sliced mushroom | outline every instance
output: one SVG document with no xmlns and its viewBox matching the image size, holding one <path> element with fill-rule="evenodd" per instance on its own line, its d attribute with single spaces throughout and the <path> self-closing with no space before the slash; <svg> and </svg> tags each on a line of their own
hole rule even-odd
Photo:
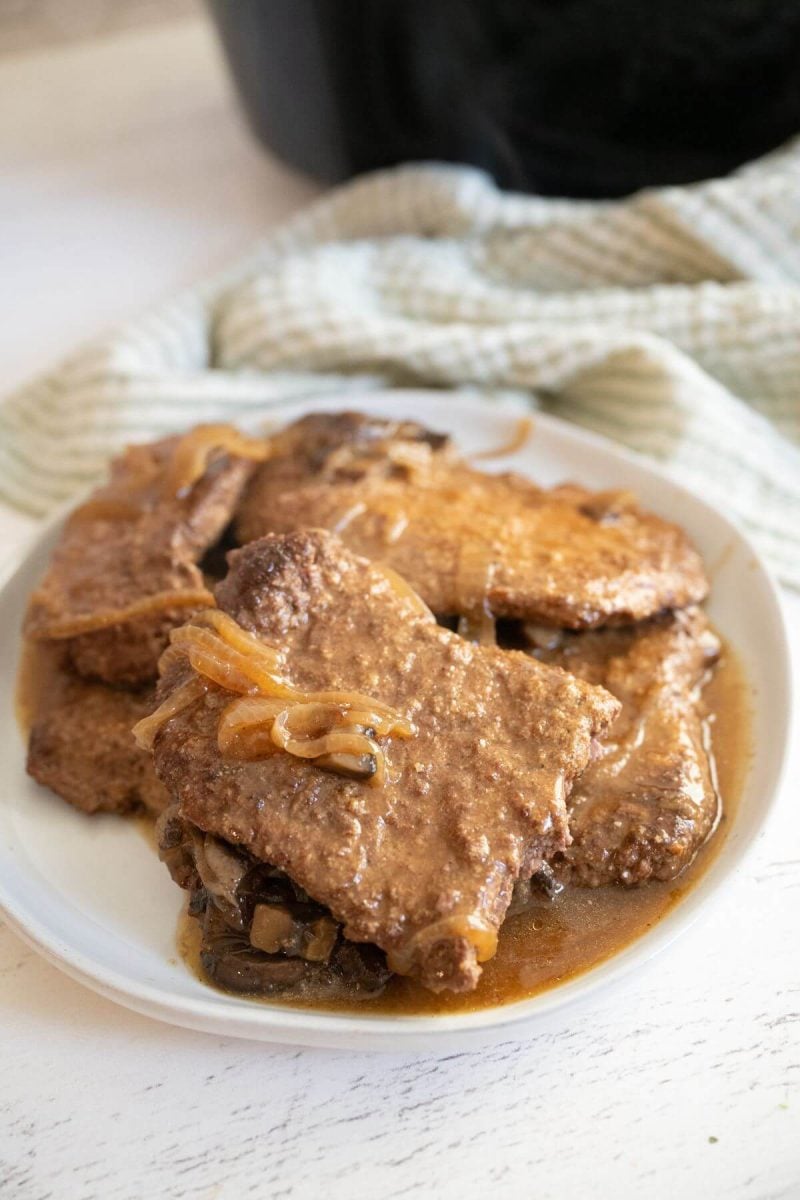
<svg viewBox="0 0 800 1200">
<path fill-rule="evenodd" d="M 340 936 L 340 927 L 330 914 L 278 868 L 255 861 L 243 851 L 203 832 L 183 820 L 174 806 L 161 816 L 157 826 L 160 854 L 178 883 L 190 892 L 189 914 L 202 923 L 201 963 L 211 981 L 228 990 L 256 995 L 283 993 L 310 998 L 372 996 L 383 990 L 390 976 L 383 953 L 374 946 L 349 943 Z"/>
<path fill-rule="evenodd" d="M 367 998 L 378 995 L 383 991 L 391 977 L 391 973 L 387 965 L 385 955 L 375 946 L 368 944 L 357 944 L 341 939 L 334 953 L 333 964 L 340 981 L 340 990 L 346 995 Z"/>
<path fill-rule="evenodd" d="M 315 766 L 332 771 L 347 778 L 358 780 L 364 780 L 372 778 L 377 773 L 377 761 L 375 756 L 370 754 L 359 755 L 340 753 L 333 753 L 320 756 L 315 760 Z"/>
<path fill-rule="evenodd" d="M 261 903 L 255 905 L 249 936 L 252 946 L 270 954 L 277 954 L 281 952 L 288 954 L 295 954 L 300 934 L 298 924 L 287 908 L 267 903 Z"/>
<path fill-rule="evenodd" d="M 219 910 L 209 904 L 204 923 L 201 962 L 210 979 L 221 987 L 231 991 L 267 995 L 298 985 L 305 978 L 306 966 L 302 960 L 269 955 L 251 946 L 247 935 L 228 926 Z"/>
<path fill-rule="evenodd" d="M 203 855 L 198 857 L 198 869 L 208 890 L 214 895 L 220 895 L 231 904 L 235 904 L 239 886 L 252 864 L 251 860 L 225 843 L 207 834 L 202 845 Z"/>
<path fill-rule="evenodd" d="M 563 885 L 557 880 L 550 866 L 543 862 L 528 880 L 518 880 L 514 886 L 511 902 L 506 914 L 507 918 L 526 912 L 534 905 L 539 904 L 544 900 L 554 900 L 563 889 Z"/>
<path fill-rule="evenodd" d="M 202 965 L 211 980 L 225 989 L 256 995 L 284 994 L 310 999 L 321 999 L 338 996 L 367 998 L 381 993 L 390 977 L 384 954 L 374 946 L 352 944 L 339 939 L 328 962 L 308 961 L 304 958 L 268 953 L 254 947 L 243 933 L 226 925 L 223 915 L 214 905 L 209 905 L 203 921 Z M 338 929 L 330 918 L 322 918 L 330 921 L 338 935 Z M 329 931 L 323 931 L 318 936 L 329 936 Z"/>
<path fill-rule="evenodd" d="M 195 863 L 200 880 L 213 902 L 224 914 L 229 923 L 241 930 L 246 927 L 247 921 L 240 902 L 239 888 L 252 865 L 252 860 L 226 843 L 209 835 L 198 836 L 194 840 Z"/>
<path fill-rule="evenodd" d="M 542 893 L 550 900 L 554 900 L 564 889 L 564 885 L 555 875 L 549 864 L 543 863 L 539 869 L 532 877 L 530 883 L 532 888 Z"/>
</svg>

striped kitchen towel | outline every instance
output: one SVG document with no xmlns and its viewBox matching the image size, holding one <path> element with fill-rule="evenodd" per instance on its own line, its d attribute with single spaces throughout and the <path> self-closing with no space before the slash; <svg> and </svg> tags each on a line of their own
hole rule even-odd
<svg viewBox="0 0 800 1200">
<path fill-rule="evenodd" d="M 478 170 L 437 165 L 401 168 L 365 177 L 332 192 L 254 249 L 248 259 L 222 277 L 91 346 L 6 400 L 0 411 L 0 493 L 10 504 L 41 515 L 101 473 L 107 457 L 122 445 L 201 421 L 252 415 L 289 398 L 383 386 L 426 385 L 456 389 L 514 389 L 539 406 L 656 458 L 678 478 L 742 520 L 785 581 L 800 587 L 800 141 L 724 180 L 647 192 L 619 202 L 588 203 L 503 194 Z"/>
</svg>

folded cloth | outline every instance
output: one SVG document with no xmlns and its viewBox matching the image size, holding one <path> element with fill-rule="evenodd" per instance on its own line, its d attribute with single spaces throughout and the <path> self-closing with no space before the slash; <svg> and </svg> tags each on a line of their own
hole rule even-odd
<svg viewBox="0 0 800 1200">
<path fill-rule="evenodd" d="M 744 522 L 784 581 L 800 587 L 800 140 L 726 179 L 641 193 L 623 201 L 590 203 L 503 194 L 478 170 L 437 165 L 404 167 L 361 178 L 329 194 L 270 237 L 226 275 L 74 355 L 57 369 L 8 398 L 0 410 L 0 494 L 13 505 L 41 515 L 101 473 L 107 457 L 122 445 L 200 421 L 247 416 L 287 399 L 336 392 L 346 396 L 368 387 L 420 386 L 521 391 L 531 403 L 617 440 L 664 463 L 671 473 Z"/>
</svg>

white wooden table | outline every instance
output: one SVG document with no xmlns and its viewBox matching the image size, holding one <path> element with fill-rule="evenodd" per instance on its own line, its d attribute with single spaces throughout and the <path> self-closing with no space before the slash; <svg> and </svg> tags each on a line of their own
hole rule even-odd
<svg viewBox="0 0 800 1200">
<path fill-rule="evenodd" d="M 772 1200 L 800 1196 L 800 758 L 796 751 L 781 804 L 757 851 L 714 912 L 646 971 L 592 1001 L 548 1021 L 536 1033 L 485 1052 L 412 1057 L 292 1050 L 204 1036 L 151 1022 L 106 1002 L 60 975 L 0 925 L 0 1197 L 4 1200 L 93 1200 L 291 1198 L 483 1197 L 500 1191 L 543 1200 L 605 1198 Z M 187 23 L 92 45 L 0 61 L 0 387 L 5 390 L 83 338 L 215 268 L 314 191 L 256 149 L 241 126 L 204 26 Z M 26 521 L 1 513 L 0 547 L 10 554 L 26 532 Z M 788 597 L 795 644 L 800 644 L 800 599 Z"/>
</svg>

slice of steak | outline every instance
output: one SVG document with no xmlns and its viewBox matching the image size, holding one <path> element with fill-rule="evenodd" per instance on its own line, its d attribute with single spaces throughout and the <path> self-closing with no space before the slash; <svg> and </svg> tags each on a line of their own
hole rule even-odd
<svg viewBox="0 0 800 1200">
<path fill-rule="evenodd" d="M 348 942 L 328 910 L 314 902 L 281 871 L 257 861 L 250 853 L 203 832 L 181 819 L 174 805 L 163 814 L 157 825 L 159 853 L 177 883 L 190 892 L 189 913 L 201 927 L 200 963 L 211 981 L 228 990 L 254 995 L 276 995 L 310 1002 L 337 998 L 366 999 L 380 994 L 390 977 L 384 954 L 374 946 Z"/>
<path fill-rule="evenodd" d="M 346 414 L 305 417 L 276 437 L 273 456 L 254 473 L 236 517 L 239 541 L 251 541 L 269 532 L 290 532 L 308 526 L 336 531 L 354 552 L 387 563 L 407 579 L 436 614 L 473 617 L 487 611 L 496 617 L 522 618 L 568 628 L 586 628 L 645 619 L 663 610 L 699 602 L 707 593 L 707 580 L 699 557 L 680 528 L 640 509 L 629 493 L 594 493 L 571 485 L 544 491 L 516 474 L 488 475 L 455 458 L 446 441 L 415 426 Z"/>
<path fill-rule="evenodd" d="M 572 843 L 553 863 L 558 879 L 592 887 L 612 883 L 631 885 L 652 879 L 671 880 L 688 865 L 715 825 L 719 812 L 719 801 L 705 741 L 701 693 L 702 681 L 718 656 L 720 646 L 701 609 L 692 608 L 630 628 L 562 636 L 558 643 L 534 651 L 540 660 L 559 665 L 587 681 L 604 687 L 622 701 L 622 713 L 600 746 L 600 754 L 577 781 L 567 803 Z M 533 635 L 545 644 L 552 631 L 540 631 Z"/>
<path fill-rule="evenodd" d="M 105 812 L 124 813 L 139 809 L 158 813 L 165 807 L 168 797 L 165 789 L 156 777 L 151 758 L 136 745 L 131 730 L 154 706 L 154 690 L 152 686 L 137 692 L 118 690 L 103 684 L 65 676 L 57 690 L 57 694 L 34 721 L 30 733 L 27 762 L 28 774 L 85 813 Z"/>
<path fill-rule="evenodd" d="M 387 952 L 391 969 L 418 976 L 429 989 L 471 990 L 480 976 L 479 959 L 490 956 L 517 877 L 528 875 L 567 844 L 565 796 L 588 760 L 593 738 L 606 729 L 620 707 L 609 694 L 525 655 L 472 645 L 439 625 L 402 580 L 348 551 L 337 538 L 320 530 L 265 538 L 231 554 L 229 576 L 215 589 L 219 608 L 262 642 L 282 649 L 291 684 L 305 691 L 358 691 L 400 712 L 417 727 L 410 740 L 379 738 L 387 761 L 382 785 L 347 778 L 283 751 L 249 762 L 223 756 L 218 747 L 219 720 L 232 695 L 214 685 L 161 726 L 154 743 L 155 770 L 179 804 L 181 817 L 281 869 L 342 923 L 347 939 L 374 943 Z M 184 660 L 169 652 L 158 697 L 166 704 L 192 675 Z"/>
<path fill-rule="evenodd" d="M 44 580 L 31 598 L 25 624 L 26 635 L 35 640 L 63 640 L 77 672 L 113 683 L 138 684 L 156 677 L 158 659 L 166 644 L 170 628 L 184 620 L 189 610 L 206 606 L 212 601 L 197 563 L 207 549 L 220 537 L 254 468 L 254 457 L 266 454 L 265 445 L 249 441 L 227 426 L 200 427 L 184 436 L 131 447 L 112 463 L 110 482 L 99 489 L 68 520 Z"/>
<path fill-rule="evenodd" d="M 450 461 L 454 456 L 450 437 L 432 431 L 414 421 L 386 419 L 356 412 L 344 412 L 311 414 L 297 420 L 271 437 L 274 470 L 269 474 L 272 480 L 282 480 L 285 485 L 303 484 L 318 476 L 339 481 L 347 479 L 358 481 L 366 476 L 407 478 L 409 468 L 424 466 L 432 457 L 438 461 Z"/>
</svg>

